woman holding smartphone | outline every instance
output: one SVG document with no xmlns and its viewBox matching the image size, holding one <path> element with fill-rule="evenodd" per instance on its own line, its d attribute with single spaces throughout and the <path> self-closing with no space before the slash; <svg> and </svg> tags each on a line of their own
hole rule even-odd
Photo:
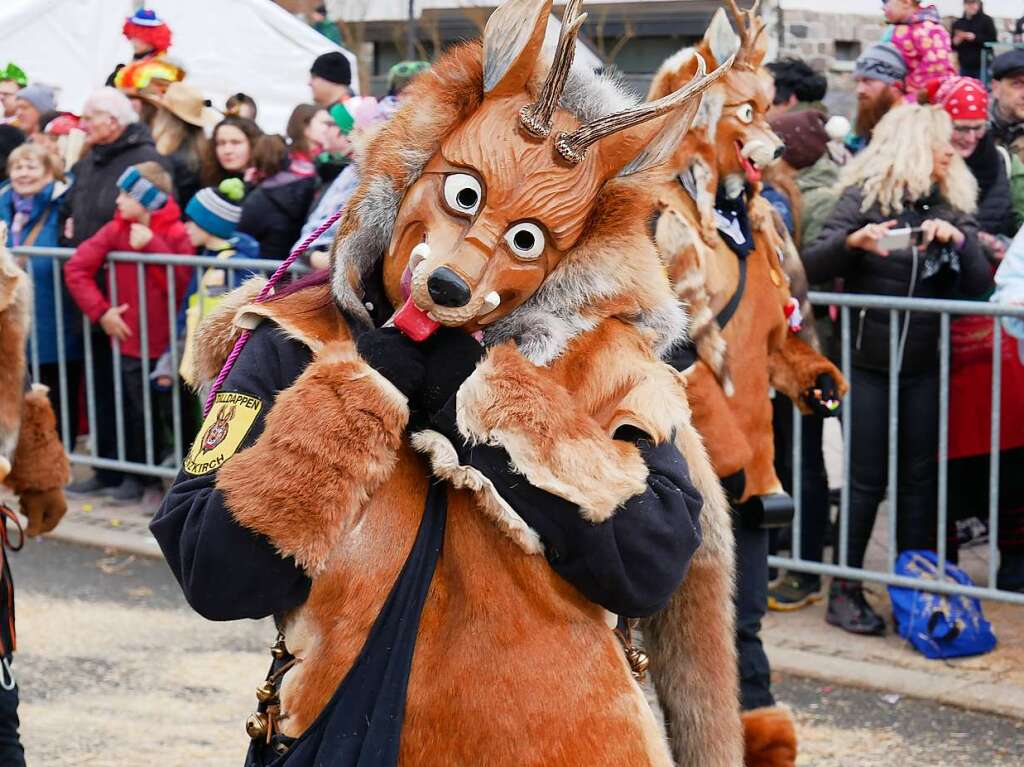
<svg viewBox="0 0 1024 767">
<path fill-rule="evenodd" d="M 952 145 L 952 119 L 939 107 L 908 105 L 891 110 L 877 125 L 871 143 L 845 167 L 840 177 L 841 197 L 818 237 L 802 254 L 811 283 L 843 278 L 846 292 L 920 298 L 941 298 L 984 293 L 991 285 L 991 272 L 979 247 L 975 219 L 977 183 Z M 899 314 L 897 371 L 890 371 L 890 311 L 886 310 L 855 310 L 851 330 L 852 361 L 851 436 L 850 508 L 847 564 L 861 568 L 879 506 L 886 492 L 890 372 L 899 377 L 897 534 L 897 550 L 935 548 L 936 533 L 940 328 L 939 314 Z M 827 622 L 857 634 L 883 634 L 886 622 L 866 602 L 860 582 L 834 579 L 829 596 Z"/>
</svg>

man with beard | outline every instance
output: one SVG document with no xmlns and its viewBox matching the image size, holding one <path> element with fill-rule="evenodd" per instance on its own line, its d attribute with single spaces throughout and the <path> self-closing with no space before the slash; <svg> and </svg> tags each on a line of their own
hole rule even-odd
<svg viewBox="0 0 1024 767">
<path fill-rule="evenodd" d="M 906 65 L 898 49 L 889 43 L 877 43 L 864 52 L 856 61 L 854 75 L 856 82 L 857 111 L 853 131 L 846 141 L 846 147 L 855 154 L 866 146 L 876 125 L 889 110 L 903 99 L 902 86 L 907 73 Z"/>
<path fill-rule="evenodd" d="M 1017 225 L 1024 223 L 1024 50 L 1014 49 L 995 58 L 992 67 L 992 80 L 991 84 L 992 98 L 989 111 L 990 131 L 997 144 L 1010 155 L 1010 186 L 1014 218 Z"/>
</svg>

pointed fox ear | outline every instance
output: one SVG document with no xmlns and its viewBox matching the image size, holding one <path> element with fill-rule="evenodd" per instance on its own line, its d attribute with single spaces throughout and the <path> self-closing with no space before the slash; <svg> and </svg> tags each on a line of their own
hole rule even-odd
<svg viewBox="0 0 1024 767">
<path fill-rule="evenodd" d="M 699 46 L 710 58 L 708 65 L 713 68 L 739 51 L 741 44 L 740 38 L 733 29 L 726 12 L 723 8 L 718 8 L 714 15 Z"/>
<path fill-rule="evenodd" d="M 537 64 L 551 11 L 552 0 L 506 0 L 491 14 L 484 31 L 483 83 L 485 96 L 506 96 L 523 91 L 530 79 Z"/>
</svg>

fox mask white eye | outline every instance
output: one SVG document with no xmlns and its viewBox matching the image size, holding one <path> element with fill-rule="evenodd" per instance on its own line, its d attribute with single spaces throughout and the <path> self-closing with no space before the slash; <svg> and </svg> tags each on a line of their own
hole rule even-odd
<svg viewBox="0 0 1024 767">
<path fill-rule="evenodd" d="M 748 103 L 744 103 L 736 108 L 736 117 L 742 122 L 746 124 L 752 123 L 754 118 L 754 109 L 752 105 Z"/>
<path fill-rule="evenodd" d="M 511 227 L 505 234 L 505 240 L 510 250 L 517 258 L 528 261 L 537 259 L 543 253 L 545 246 L 545 235 L 539 226 L 531 222 L 521 222 Z"/>
<path fill-rule="evenodd" d="M 482 199 L 482 191 L 480 183 L 477 178 L 469 174 L 461 173 L 453 173 L 446 176 L 443 191 L 445 204 L 451 211 L 460 215 L 471 216 L 475 215 L 479 209 Z"/>
</svg>

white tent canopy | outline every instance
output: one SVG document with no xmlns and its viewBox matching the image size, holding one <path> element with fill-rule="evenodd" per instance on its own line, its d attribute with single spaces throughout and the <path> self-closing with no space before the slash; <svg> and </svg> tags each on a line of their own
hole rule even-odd
<svg viewBox="0 0 1024 767">
<path fill-rule="evenodd" d="M 255 98 L 259 108 L 258 121 L 265 130 L 282 133 L 293 106 L 311 100 L 307 74 L 316 55 L 339 49 L 349 57 L 355 74 L 356 58 L 269 0 L 157 0 L 147 3 L 172 28 L 173 42 L 169 57 L 187 70 L 187 81 L 202 90 L 216 108 L 222 108 L 227 96 L 241 90 Z M 12 60 L 24 69 L 31 80 L 59 87 L 58 104 L 61 109 L 79 112 L 88 93 L 101 86 L 116 64 L 131 61 L 131 46 L 120 34 L 124 19 L 133 12 L 132 0 L 0 0 L 0 67 Z"/>
</svg>

